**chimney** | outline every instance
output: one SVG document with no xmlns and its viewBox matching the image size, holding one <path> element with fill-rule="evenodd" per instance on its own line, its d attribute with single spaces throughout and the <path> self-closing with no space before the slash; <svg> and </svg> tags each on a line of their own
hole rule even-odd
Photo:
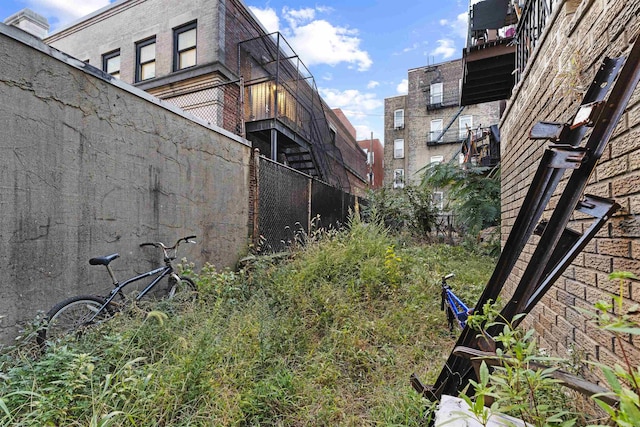
<svg viewBox="0 0 640 427">
<path fill-rule="evenodd" d="M 41 39 L 45 37 L 49 30 L 49 25 L 47 19 L 43 16 L 29 9 L 24 9 L 10 16 L 4 20 L 4 23 L 21 29 Z"/>
</svg>

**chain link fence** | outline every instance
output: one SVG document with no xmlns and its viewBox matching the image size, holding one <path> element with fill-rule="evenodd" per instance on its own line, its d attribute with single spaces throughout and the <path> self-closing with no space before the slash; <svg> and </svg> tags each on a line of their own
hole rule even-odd
<svg viewBox="0 0 640 427">
<path fill-rule="evenodd" d="M 190 87 L 188 91 L 182 91 L 178 94 L 173 96 L 162 98 L 166 101 L 184 110 L 189 112 L 211 124 L 218 126 L 228 131 L 238 135 L 243 135 L 244 130 L 241 98 L 240 81 L 233 81 L 231 82 L 209 82 L 201 84 L 197 86 Z"/>
<path fill-rule="evenodd" d="M 349 213 L 360 201 L 354 196 L 286 166 L 263 157 L 254 152 L 252 189 L 253 205 L 253 243 L 262 252 L 276 252 L 284 250 L 293 243 L 297 242 L 312 229 L 338 227 L 346 223 Z"/>
</svg>

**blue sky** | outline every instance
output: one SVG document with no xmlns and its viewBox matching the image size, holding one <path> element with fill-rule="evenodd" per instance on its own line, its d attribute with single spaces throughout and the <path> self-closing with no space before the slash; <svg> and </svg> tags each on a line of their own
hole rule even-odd
<svg viewBox="0 0 640 427">
<path fill-rule="evenodd" d="M 383 140 L 383 124 L 384 98 L 406 93 L 407 71 L 412 68 L 459 58 L 465 43 L 468 0 L 298 0 L 294 2 L 285 0 L 243 0 L 269 31 L 280 31 L 312 73 L 321 94 L 331 108 L 341 108 L 356 128 L 358 139 L 369 138 L 372 131 L 374 137 Z M 26 7 L 48 18 L 52 31 L 108 4 L 110 0 L 0 0 L 0 19 L 4 19 Z"/>
</svg>

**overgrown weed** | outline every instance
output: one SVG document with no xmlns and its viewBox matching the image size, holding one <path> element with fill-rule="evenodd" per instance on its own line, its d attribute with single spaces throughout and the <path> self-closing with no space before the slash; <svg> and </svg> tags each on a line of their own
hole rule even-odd
<svg viewBox="0 0 640 427">
<path fill-rule="evenodd" d="M 193 306 L 174 311 L 161 304 L 152 309 L 168 314 L 163 316 L 120 315 L 75 339 L 67 340 L 36 359 L 13 352 L 1 356 L 3 378 L 0 384 L 0 424 L 20 426 L 75 425 L 129 426 L 140 425 L 184 426 L 189 425 L 345 425 L 426 425 L 426 402 L 409 387 L 409 373 L 417 372 L 429 382 L 435 378 L 453 344 L 443 313 L 439 309 L 439 277 L 455 271 L 462 294 L 472 303 L 492 270 L 493 260 L 456 248 L 441 246 L 412 246 L 396 240 L 378 222 L 363 222 L 355 217 L 346 229 L 308 238 L 286 258 L 258 257 L 235 273 L 205 265 L 197 274 L 188 262 L 183 262 L 183 271 L 195 279 L 201 296 Z"/>
</svg>

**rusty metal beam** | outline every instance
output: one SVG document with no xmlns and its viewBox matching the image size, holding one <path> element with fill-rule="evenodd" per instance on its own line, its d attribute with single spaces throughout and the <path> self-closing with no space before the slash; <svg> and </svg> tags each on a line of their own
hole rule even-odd
<svg viewBox="0 0 640 427">
<path fill-rule="evenodd" d="M 640 41 L 636 41 L 626 58 L 606 58 L 585 95 L 572 123 L 560 126 L 536 125 L 532 136 L 548 134 L 550 139 L 558 143 L 545 149 L 537 170 L 493 273 L 475 308 L 475 313 L 482 313 L 483 306 L 491 300 L 496 300 L 529 238 L 533 233 L 552 195 L 566 170 L 571 170 L 571 176 L 554 209 L 512 298 L 508 301 L 502 313 L 509 320 L 519 313 L 528 313 L 595 234 L 619 207 L 614 201 L 591 196 L 583 196 L 588 180 L 614 131 L 640 78 Z M 425 386 L 412 374 L 411 383 L 415 389 L 431 400 L 438 400 L 442 394 L 458 395 L 475 375 L 470 361 L 452 352 L 434 385 L 430 387 Z M 477 332 L 465 327 L 455 345 L 490 351 L 490 339 L 479 338 Z M 582 235 L 565 228 L 575 210 L 596 218 L 590 228 Z M 580 146 L 589 126 L 593 130 L 584 146 Z M 490 337 L 495 331 L 487 331 Z"/>
</svg>

